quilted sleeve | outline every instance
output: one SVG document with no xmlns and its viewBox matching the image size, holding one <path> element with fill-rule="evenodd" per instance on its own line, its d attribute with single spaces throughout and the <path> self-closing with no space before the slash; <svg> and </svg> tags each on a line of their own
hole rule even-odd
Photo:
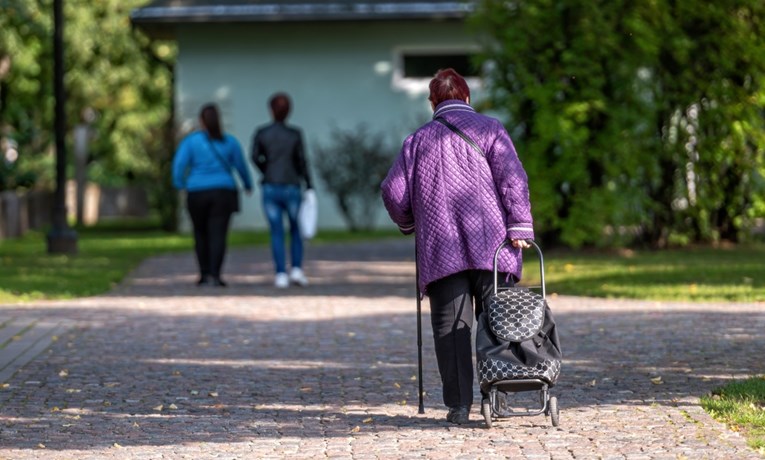
<svg viewBox="0 0 765 460">
<path fill-rule="evenodd" d="M 527 175 L 517 154 L 511 139 L 501 123 L 496 121 L 497 136 L 487 154 L 487 159 L 493 174 L 499 197 L 506 211 L 507 219 L 506 223 L 507 239 L 533 239 L 534 235 Z"/>
<path fill-rule="evenodd" d="M 410 180 L 411 174 L 409 170 L 407 158 L 410 157 L 412 141 L 412 136 L 409 136 L 405 141 L 400 152 L 381 185 L 382 198 L 387 211 L 393 221 L 399 228 L 402 233 L 407 234 L 413 233 L 415 229 L 411 203 L 410 191 Z"/>
</svg>

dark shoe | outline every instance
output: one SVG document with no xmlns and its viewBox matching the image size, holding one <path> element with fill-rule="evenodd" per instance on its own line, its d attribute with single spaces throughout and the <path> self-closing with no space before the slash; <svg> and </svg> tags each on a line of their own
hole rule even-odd
<svg viewBox="0 0 765 460">
<path fill-rule="evenodd" d="M 469 423 L 470 406 L 459 406 L 450 408 L 446 418 L 448 422 L 459 425 L 465 424 Z"/>
<path fill-rule="evenodd" d="M 227 285 L 228 284 L 221 279 L 222 278 L 217 277 L 213 277 L 210 284 L 213 286 L 218 287 L 226 287 Z"/>
<path fill-rule="evenodd" d="M 196 283 L 197 286 L 206 286 L 211 284 L 211 280 L 209 276 L 207 275 L 201 275 L 197 282 Z"/>
</svg>

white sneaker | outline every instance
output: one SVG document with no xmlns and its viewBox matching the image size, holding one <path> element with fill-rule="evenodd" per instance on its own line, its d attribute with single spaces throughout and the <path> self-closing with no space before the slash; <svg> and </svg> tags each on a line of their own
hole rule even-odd
<svg viewBox="0 0 765 460">
<path fill-rule="evenodd" d="M 301 268 L 293 267 L 290 274 L 290 281 L 294 284 L 304 287 L 308 286 L 308 281 L 303 272 Z"/>
<path fill-rule="evenodd" d="M 276 273 L 274 285 L 276 288 L 283 289 L 287 288 L 289 285 L 289 278 L 287 274 L 283 272 Z"/>
</svg>

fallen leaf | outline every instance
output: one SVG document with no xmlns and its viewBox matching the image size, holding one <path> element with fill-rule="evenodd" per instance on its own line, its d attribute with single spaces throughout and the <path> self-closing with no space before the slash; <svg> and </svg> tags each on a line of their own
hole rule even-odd
<svg viewBox="0 0 765 460">
<path fill-rule="evenodd" d="M 405 400 L 403 400 L 398 403 L 401 405 L 407 405 L 407 401 Z"/>
<path fill-rule="evenodd" d="M 415 381 L 417 380 L 417 376 L 415 375 L 411 376 L 410 379 L 411 381 Z"/>
<path fill-rule="evenodd" d="M 178 408 L 176 405 L 171 403 L 168 407 L 168 409 L 175 410 L 179 409 Z"/>
<path fill-rule="evenodd" d="M 312 387 L 301 387 L 300 390 L 302 392 L 308 392 L 312 391 Z"/>
<path fill-rule="evenodd" d="M 199 391 L 195 390 L 191 390 L 190 393 L 192 395 L 198 395 L 199 393 Z"/>
<path fill-rule="evenodd" d="M 658 385 L 663 383 L 661 375 L 657 377 L 653 378 L 650 379 L 652 383 Z"/>
<path fill-rule="evenodd" d="M 36 446 L 39 448 L 44 449 L 47 447 L 44 444 L 40 443 Z"/>
<path fill-rule="evenodd" d="M 70 389 L 66 389 L 66 393 L 78 393 L 82 391 L 80 389 L 68 388 Z"/>
<path fill-rule="evenodd" d="M 356 426 L 350 431 L 353 433 L 355 433 L 360 431 L 360 426 Z"/>
<path fill-rule="evenodd" d="M 61 410 L 60 408 L 56 406 L 51 409 L 51 412 L 60 412 Z"/>
<path fill-rule="evenodd" d="M 67 369 L 63 369 L 57 374 L 61 377 L 66 377 L 70 374 L 69 373 Z"/>
<path fill-rule="evenodd" d="M 363 423 L 367 424 L 372 422 L 374 418 L 370 417 L 365 419 L 364 418 Z"/>
<path fill-rule="evenodd" d="M 209 392 L 208 394 L 209 396 L 214 398 L 219 396 L 218 392 Z"/>
<path fill-rule="evenodd" d="M 152 408 L 152 409 L 156 411 L 162 411 L 164 406 L 161 404 L 159 405 Z"/>
<path fill-rule="evenodd" d="M 134 422 L 132 426 L 136 428 L 138 428 L 141 426 L 136 422 Z"/>
<path fill-rule="evenodd" d="M 118 448 L 122 448 L 124 447 L 119 444 L 115 442 L 113 445 L 113 447 Z"/>
<path fill-rule="evenodd" d="M 397 388 L 401 388 L 401 385 L 397 382 L 395 382 L 394 385 Z"/>
<path fill-rule="evenodd" d="M 353 337 L 357 334 L 354 332 L 349 332 L 347 333 L 348 337 Z"/>
<path fill-rule="evenodd" d="M 594 378 L 593 380 L 588 383 L 588 386 L 592 387 L 596 386 L 597 382 Z"/>
<path fill-rule="evenodd" d="M 5 389 L 10 387 L 10 384 L 6 383 L 2 383 L 4 384 L 0 385 L 0 388 Z"/>
</svg>

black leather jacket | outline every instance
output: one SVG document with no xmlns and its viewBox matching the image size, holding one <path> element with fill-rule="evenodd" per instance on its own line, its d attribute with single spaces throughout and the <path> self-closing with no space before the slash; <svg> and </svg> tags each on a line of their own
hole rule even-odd
<svg viewBox="0 0 765 460">
<path fill-rule="evenodd" d="M 299 129 L 288 126 L 280 121 L 258 128 L 253 138 L 251 153 L 251 158 L 253 162 L 263 174 L 262 183 L 300 185 L 303 179 L 307 188 L 312 188 L 303 146 L 302 134 Z"/>
</svg>

